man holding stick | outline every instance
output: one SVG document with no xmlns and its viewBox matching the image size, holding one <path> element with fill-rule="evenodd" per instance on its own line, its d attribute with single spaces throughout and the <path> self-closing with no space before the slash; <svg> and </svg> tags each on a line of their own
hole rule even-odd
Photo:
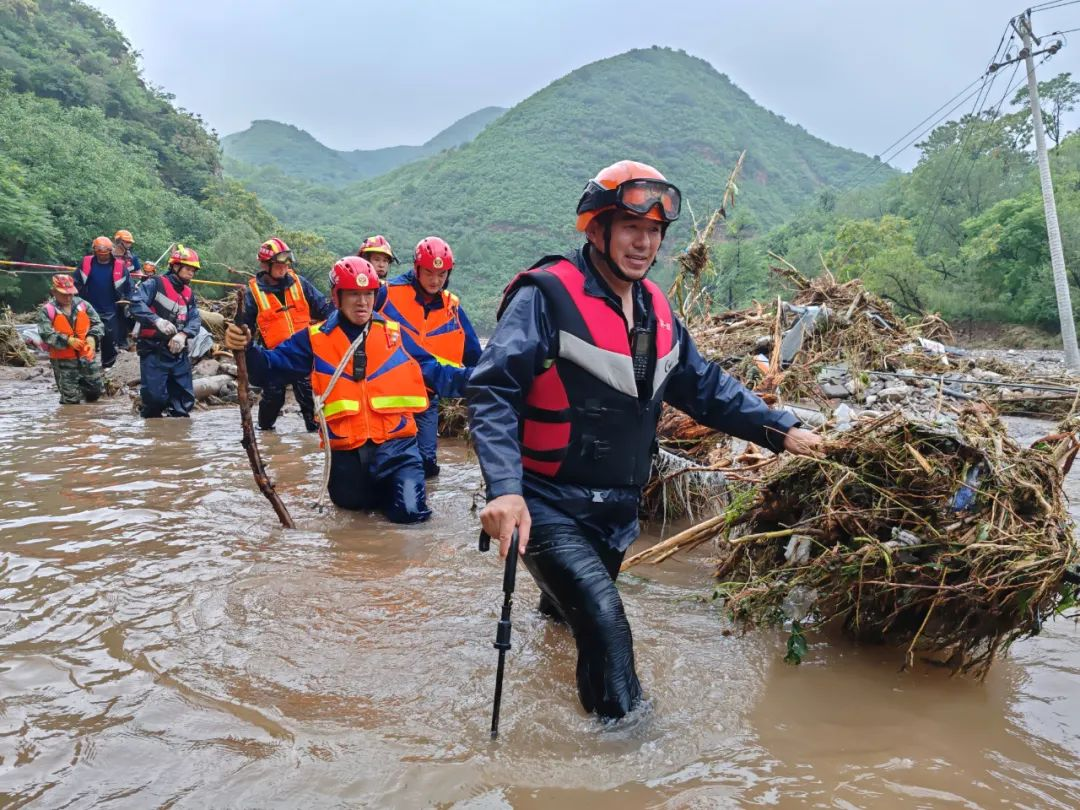
<svg viewBox="0 0 1080 810">
<path fill-rule="evenodd" d="M 497 327 L 467 385 L 471 432 L 486 483 L 488 502 L 480 516 L 483 527 L 507 554 L 513 529 L 519 530 L 519 552 L 542 593 L 540 611 L 569 624 L 578 647 L 577 684 L 582 707 L 606 720 L 623 717 L 641 701 L 641 688 L 635 671 L 631 632 L 615 582 L 624 553 L 638 534 L 637 516 L 642 487 L 649 478 L 661 405 L 667 402 L 709 426 L 777 451 L 816 454 L 819 437 L 799 427 L 793 415 L 773 410 L 716 365 L 705 361 L 659 287 L 647 278 L 668 227 L 680 214 L 681 193 L 652 166 L 625 160 L 603 169 L 586 187 L 577 209 L 577 230 L 585 232 L 586 244 L 566 257 L 547 257 L 512 280 L 505 292 Z"/>
<path fill-rule="evenodd" d="M 327 487 L 332 502 L 342 508 L 354 510 L 381 509 L 393 523 L 413 523 L 427 520 L 432 513 L 427 506 L 423 466 L 417 445 L 415 415 L 429 407 L 425 381 L 444 396 L 461 396 L 465 377 L 451 373 L 432 361 L 423 368 L 404 348 L 399 325 L 374 312 L 375 294 L 381 284 L 370 262 L 354 255 L 340 259 L 330 272 L 331 297 L 337 309 L 324 323 L 307 327 L 271 350 L 251 345 L 251 330 L 230 323 L 224 344 L 231 350 L 244 350 L 252 384 L 279 383 L 310 377 L 320 417 L 325 423 L 323 442 L 329 444 L 330 463 Z"/>
</svg>

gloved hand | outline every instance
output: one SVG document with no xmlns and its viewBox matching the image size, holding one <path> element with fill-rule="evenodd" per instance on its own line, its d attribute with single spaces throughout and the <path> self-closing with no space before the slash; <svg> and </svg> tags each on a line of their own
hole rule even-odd
<svg viewBox="0 0 1080 810">
<path fill-rule="evenodd" d="M 69 336 L 67 339 L 67 343 L 69 347 L 78 351 L 82 351 L 85 347 L 85 342 L 82 340 L 74 336 Z"/>
<path fill-rule="evenodd" d="M 170 340 L 168 344 L 168 348 L 171 353 L 175 355 L 179 354 L 184 350 L 186 343 L 188 337 L 186 333 L 181 332 L 174 335 Z"/>
<path fill-rule="evenodd" d="M 88 349 L 91 353 L 96 351 L 97 345 L 97 339 L 93 336 L 88 336 L 84 341 Z"/>
<path fill-rule="evenodd" d="M 251 333 L 248 327 L 241 327 L 231 323 L 226 327 L 225 340 L 225 346 L 231 350 L 245 350 L 251 340 Z"/>
<path fill-rule="evenodd" d="M 166 336 L 174 336 L 177 332 L 176 326 L 172 323 L 162 318 L 155 319 L 155 328 L 162 334 Z"/>
</svg>

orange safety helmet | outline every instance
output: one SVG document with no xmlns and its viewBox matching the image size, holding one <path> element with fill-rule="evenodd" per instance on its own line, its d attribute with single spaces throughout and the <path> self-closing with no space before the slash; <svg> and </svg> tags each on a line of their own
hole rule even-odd
<svg viewBox="0 0 1080 810">
<path fill-rule="evenodd" d="M 595 178 L 589 181 L 578 203 L 576 229 L 583 232 L 591 221 L 600 213 L 618 208 L 662 223 L 664 227 L 679 218 L 681 207 L 681 192 L 654 167 L 637 161 L 623 160 L 602 169 Z"/>
<path fill-rule="evenodd" d="M 196 251 L 179 244 L 169 257 L 168 263 L 170 267 L 178 265 L 187 265 L 197 270 L 201 268 L 199 257 Z"/>
<path fill-rule="evenodd" d="M 107 236 L 99 236 L 94 239 L 92 243 L 92 253 L 108 253 L 112 251 L 113 247 L 113 243 Z"/>
<path fill-rule="evenodd" d="M 368 253 L 376 253 L 383 254 L 389 257 L 392 262 L 397 263 L 398 261 L 392 250 L 390 243 L 384 235 L 376 235 L 367 238 L 363 241 L 357 252 L 358 256 L 363 257 Z"/>
<path fill-rule="evenodd" d="M 259 248 L 257 256 L 260 263 L 280 262 L 285 263 L 292 264 L 294 260 L 294 256 L 291 250 L 284 240 L 276 237 L 271 237 L 264 242 Z M 285 258 L 281 258 L 283 253 Z"/>
<path fill-rule="evenodd" d="M 114 241 L 118 241 L 123 240 L 130 244 L 134 244 L 134 240 L 130 231 L 123 229 L 116 232 L 113 238 Z"/>
<path fill-rule="evenodd" d="M 65 274 L 57 274 L 52 276 L 52 289 L 57 292 L 65 294 L 69 294 L 73 295 L 78 293 L 72 276 Z"/>
<path fill-rule="evenodd" d="M 348 290 L 367 291 L 378 291 L 381 286 L 380 280 L 373 267 L 367 260 L 356 256 L 349 256 L 339 259 L 333 266 L 329 274 L 331 296 L 335 306 L 339 306 L 339 292 Z"/>
</svg>

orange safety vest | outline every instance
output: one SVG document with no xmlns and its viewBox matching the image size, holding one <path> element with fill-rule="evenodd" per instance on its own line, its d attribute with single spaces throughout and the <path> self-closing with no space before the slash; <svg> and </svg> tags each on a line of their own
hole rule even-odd
<svg viewBox="0 0 1080 810">
<path fill-rule="evenodd" d="M 75 323 L 73 327 L 69 318 L 50 301 L 45 306 L 46 313 L 50 320 L 54 329 L 57 333 L 66 337 L 76 337 L 81 340 L 85 340 L 91 328 L 91 323 L 87 310 L 87 305 L 85 301 L 80 301 L 75 308 Z M 75 348 L 69 346 L 58 348 L 49 344 L 49 355 L 51 359 L 66 360 L 76 359 L 79 355 Z"/>
<path fill-rule="evenodd" d="M 465 333 L 459 317 L 460 301 L 456 295 L 444 290 L 439 293 L 442 298 L 442 307 L 430 310 L 426 316 L 423 305 L 416 300 L 417 295 L 414 284 L 387 284 L 386 291 L 387 295 L 382 310 L 387 317 L 400 322 L 402 327 L 409 331 L 417 343 L 440 363 L 462 368 L 465 345 Z"/>
<path fill-rule="evenodd" d="M 392 439 L 412 437 L 418 432 L 412 414 L 426 410 L 429 404 L 420 366 L 402 347 L 398 324 L 376 316 L 372 321 L 365 341 L 366 373 L 357 381 L 351 359 L 322 406 L 329 433 L 331 450 L 348 450 L 356 448 L 370 440 L 379 443 Z M 343 330 L 336 326 L 324 333 L 325 324 L 308 327 L 314 357 L 311 381 L 314 393 L 322 398 L 340 360 L 350 350 L 351 342 Z"/>
<path fill-rule="evenodd" d="M 284 291 L 284 306 L 274 294 L 268 295 L 259 287 L 256 277 L 249 280 L 249 286 L 258 309 L 257 325 L 265 346 L 271 350 L 294 335 L 293 334 L 309 327 L 311 322 L 310 309 L 299 278 L 293 275 L 294 283 Z"/>
</svg>

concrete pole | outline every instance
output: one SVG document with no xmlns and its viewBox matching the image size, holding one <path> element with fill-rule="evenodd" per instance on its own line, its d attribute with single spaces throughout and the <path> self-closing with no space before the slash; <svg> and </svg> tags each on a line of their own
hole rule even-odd
<svg viewBox="0 0 1080 810">
<path fill-rule="evenodd" d="M 1069 287 L 1065 268 L 1055 201 L 1046 146 L 1032 52 L 1032 36 L 1029 11 L 1019 19 L 1027 72 L 1027 78 L 1037 157 L 1054 280 L 1066 364 L 1072 371 L 1080 371 L 1080 352 L 1078 348 Z"/>
</svg>

